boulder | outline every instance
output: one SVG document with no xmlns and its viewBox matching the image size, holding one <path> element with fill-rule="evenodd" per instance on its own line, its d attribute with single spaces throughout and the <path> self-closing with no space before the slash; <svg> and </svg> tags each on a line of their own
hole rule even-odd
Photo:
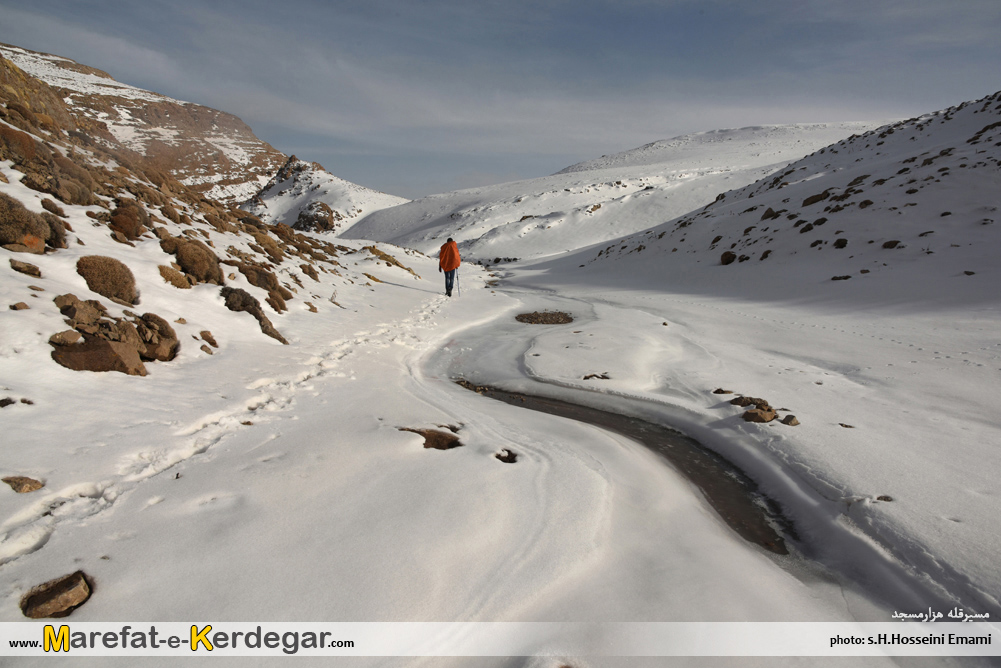
<svg viewBox="0 0 1001 668">
<path fill-rule="evenodd" d="M 737 258 L 736 254 L 731 251 L 725 251 L 721 256 L 721 265 L 727 265 L 733 263 Z"/>
<path fill-rule="evenodd" d="M 68 616 L 74 609 L 85 603 L 90 596 L 91 590 L 85 574 L 80 570 L 75 573 L 51 580 L 35 587 L 21 598 L 20 607 L 25 616 L 33 619 L 46 618 L 56 618 Z"/>
<path fill-rule="evenodd" d="M 29 493 L 41 489 L 44 485 L 42 482 L 28 477 L 20 476 L 3 477 L 1 481 L 7 484 L 17 493 Z"/>
<path fill-rule="evenodd" d="M 169 361 L 175 358 L 180 348 L 178 337 L 169 323 L 158 315 L 151 313 L 147 313 L 142 315 L 140 320 L 136 321 L 136 327 L 140 341 L 138 349 L 142 358 L 148 361 L 156 360 L 163 361 Z"/>
<path fill-rule="evenodd" d="M 798 426 L 800 423 L 795 415 L 789 414 L 782 419 L 782 424 L 790 426 Z"/>
<path fill-rule="evenodd" d="M 776 419 L 776 414 L 774 410 L 756 409 L 747 410 L 741 417 L 747 422 L 764 423 L 770 422 Z"/>
<path fill-rule="evenodd" d="M 110 341 L 88 334 L 82 344 L 56 347 L 51 354 L 53 360 L 68 369 L 100 372 L 107 371 L 118 371 L 129 375 L 146 376 L 147 372 L 135 346 L 119 341 Z"/>
</svg>

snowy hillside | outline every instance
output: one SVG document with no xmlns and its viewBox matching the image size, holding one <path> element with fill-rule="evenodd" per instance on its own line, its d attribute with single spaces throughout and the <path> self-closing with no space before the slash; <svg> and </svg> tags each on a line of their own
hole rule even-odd
<svg viewBox="0 0 1001 668">
<path fill-rule="evenodd" d="M 708 207 L 576 257 L 599 271 L 655 266 L 658 277 L 671 289 L 691 289 L 721 274 L 739 291 L 749 276 L 760 282 L 765 275 L 783 284 L 783 294 L 859 295 L 890 285 L 906 290 L 918 276 L 929 280 L 928 290 L 910 295 L 912 299 L 980 299 L 998 279 L 995 257 L 1001 220 L 1001 191 L 998 187 L 1001 170 L 1001 95 L 997 95 L 848 137 L 741 189 L 726 193 Z M 851 281 L 851 285 L 827 284 L 834 280 Z M 794 284 L 786 281 L 790 273 L 798 277 Z"/>
<path fill-rule="evenodd" d="M 240 206 L 270 224 L 283 223 L 296 229 L 309 231 L 340 232 L 349 228 L 363 216 L 378 210 L 403 204 L 408 200 L 369 189 L 339 178 L 329 173 L 320 164 L 304 162 L 292 155 L 276 174 L 250 199 Z"/>
<path fill-rule="evenodd" d="M 875 123 L 834 123 L 824 124 L 760 127 L 718 131 L 680 137 L 572 166 L 552 176 L 431 196 L 368 216 L 344 235 L 353 238 L 371 238 L 434 252 L 448 236 L 457 240 L 465 257 L 487 260 L 508 257 L 536 257 L 575 249 L 654 226 L 712 201 L 721 192 L 748 184 L 788 162 L 855 133 L 877 127 Z"/>
</svg>

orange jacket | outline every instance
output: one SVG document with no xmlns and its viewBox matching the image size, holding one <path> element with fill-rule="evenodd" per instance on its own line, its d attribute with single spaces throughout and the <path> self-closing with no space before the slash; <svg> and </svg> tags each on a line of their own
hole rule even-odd
<svg viewBox="0 0 1001 668">
<path fill-rule="evenodd" d="M 460 266 L 461 261 L 456 242 L 451 241 L 441 245 L 439 256 L 439 266 L 444 271 L 451 271 L 456 269 Z"/>
</svg>

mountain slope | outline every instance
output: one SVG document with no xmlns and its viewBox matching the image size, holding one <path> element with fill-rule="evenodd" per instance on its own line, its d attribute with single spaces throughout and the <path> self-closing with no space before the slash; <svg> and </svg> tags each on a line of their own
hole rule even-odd
<svg viewBox="0 0 1001 668">
<path fill-rule="evenodd" d="M 747 184 L 774 170 L 778 166 L 849 135 L 877 126 L 873 123 L 822 124 L 759 127 L 703 133 L 655 143 L 612 156 L 572 166 L 552 176 L 431 196 L 369 215 L 343 236 L 357 238 L 373 238 L 432 252 L 448 237 L 456 238 L 465 257 L 487 260 L 506 257 L 537 257 L 575 249 L 648 228 L 710 202 L 720 192 Z"/>
<path fill-rule="evenodd" d="M 248 126 L 233 115 L 189 102 L 184 102 L 118 82 L 106 73 L 59 56 L 35 52 L 15 46 L 0 44 L 0 55 L 10 60 L 26 73 L 49 84 L 68 106 L 75 108 L 77 114 L 88 118 L 105 131 L 91 133 L 110 146 L 124 147 L 150 158 L 184 184 L 211 198 L 229 203 L 238 202 L 253 194 L 260 186 L 285 160 L 284 155 L 255 136 Z"/>
<path fill-rule="evenodd" d="M 336 177 L 325 170 L 321 165 L 300 160 L 295 156 L 291 156 L 272 178 L 250 199 L 239 206 L 271 224 L 283 223 L 299 230 L 331 232 L 349 228 L 355 222 L 368 213 L 406 203 L 408 200 L 369 189 Z"/>
<path fill-rule="evenodd" d="M 922 296 L 953 294 L 958 288 L 952 281 L 964 279 L 962 293 L 976 292 L 997 279 L 995 256 L 999 249 L 1001 192 L 1001 92 L 988 97 L 856 135 L 825 148 L 743 188 L 725 193 L 704 209 L 567 259 L 600 271 L 620 271 L 624 266 L 656 268 L 656 274 L 676 289 L 700 289 L 699 285 L 746 287 L 748 279 L 786 281 L 785 294 L 814 290 L 817 282 L 848 281 L 853 287 L 835 284 L 829 290 L 867 291 L 878 285 L 895 285 L 904 295 L 916 275 L 937 277 Z"/>
</svg>

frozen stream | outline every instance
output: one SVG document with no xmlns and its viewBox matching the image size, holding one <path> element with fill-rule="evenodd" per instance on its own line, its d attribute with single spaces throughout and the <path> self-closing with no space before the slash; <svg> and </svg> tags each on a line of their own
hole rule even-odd
<svg viewBox="0 0 1001 668">
<path fill-rule="evenodd" d="M 522 303 L 491 322 L 467 328 L 424 359 L 423 374 L 436 381 L 464 381 L 502 390 L 509 402 L 518 405 L 518 394 L 533 395 L 538 403 L 561 403 L 577 412 L 577 421 L 594 424 L 626 436 L 641 441 L 643 426 L 633 432 L 609 423 L 608 414 L 619 414 L 627 422 L 674 428 L 700 441 L 736 467 L 734 471 L 721 470 L 718 474 L 735 478 L 748 475 L 754 492 L 734 486 L 745 507 L 754 507 L 759 524 L 768 516 L 767 525 L 781 534 L 779 550 L 767 546 L 768 539 L 756 539 L 743 530 L 736 531 L 751 543 L 736 538 L 729 548 L 739 551 L 772 552 L 771 566 L 795 575 L 801 582 L 820 591 L 833 584 L 839 587 L 850 614 L 857 619 L 885 621 L 893 610 L 947 609 L 955 603 L 949 596 L 898 563 L 887 551 L 846 518 L 842 507 L 825 498 L 788 467 L 738 443 L 727 443 L 725 437 L 671 402 L 668 393 L 658 398 L 645 391 L 629 392 L 607 390 L 593 381 L 574 383 L 562 378 L 548 378 L 538 372 L 544 360 L 548 369 L 572 368 L 578 348 L 565 342 L 570 337 L 601 336 L 611 317 L 616 318 L 617 307 L 532 291 L 504 291 Z M 514 320 L 516 312 L 558 310 L 573 313 L 574 323 L 562 325 L 528 325 Z M 718 511 L 726 502 L 706 498 L 714 496 L 683 466 L 674 466 L 688 479 L 687 491 Z M 492 399 L 477 397 L 450 382 L 447 393 L 465 395 L 461 403 L 477 407 Z M 717 574 L 705 572 L 696 551 L 688 553 L 692 578 L 712 578 Z M 627 346 L 611 352 L 607 362 L 610 367 L 618 356 L 624 364 L 638 351 Z M 567 417 L 546 417 L 556 431 L 568 424 Z M 767 512 L 762 499 L 773 499 L 782 510 Z M 619 325 L 638 315 L 619 312 Z M 525 429 L 516 417 L 511 430 Z M 772 586 L 767 578 L 759 582 L 762 589 Z M 730 528 L 735 528 L 732 518 L 725 518 Z M 622 453 L 608 452 L 612 458 Z"/>
</svg>

